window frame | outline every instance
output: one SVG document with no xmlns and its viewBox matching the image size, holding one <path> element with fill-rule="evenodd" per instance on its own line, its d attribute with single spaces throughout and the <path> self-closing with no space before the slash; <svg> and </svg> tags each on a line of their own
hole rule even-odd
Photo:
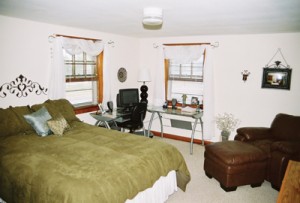
<svg viewBox="0 0 300 203">
<path fill-rule="evenodd" d="M 96 67 L 97 75 L 96 73 L 97 81 L 97 103 L 102 103 L 103 99 L 103 65 L 104 51 L 103 51 L 97 56 L 96 57 Z M 84 113 L 98 110 L 98 105 L 96 104 L 88 104 L 90 105 L 86 105 L 75 107 L 74 108 L 76 114 Z M 78 78 L 76 79 L 71 79 L 73 81 L 78 81 L 76 82 L 85 81 L 91 81 L 94 79 Z M 65 76 L 65 82 L 71 82 L 69 81 L 71 80 Z"/>
<path fill-rule="evenodd" d="M 189 77 L 186 77 L 186 76 L 182 74 L 182 70 L 184 69 L 184 64 L 178 64 L 179 68 L 179 72 L 180 72 L 179 74 L 169 75 L 168 74 L 168 78 L 169 80 L 180 81 L 188 81 L 203 82 L 203 68 L 204 62 L 202 65 L 202 75 L 199 77 L 196 76 L 198 75 L 194 75 L 193 72 L 194 71 L 196 66 L 195 67 L 195 63 L 192 62 L 190 66 L 191 72 L 192 73 L 187 76 Z M 170 59 L 169 62 L 169 66 L 173 66 L 170 63 Z"/>
<path fill-rule="evenodd" d="M 168 86 L 169 74 L 169 70 L 170 60 L 168 59 L 164 59 L 164 63 L 165 79 L 164 77 L 165 83 L 165 101 L 167 101 L 169 107 L 169 104 L 170 106 L 172 101 L 167 99 L 168 93 Z M 210 43 L 181 43 L 179 44 L 164 44 L 164 46 L 185 46 L 202 45 L 210 45 Z M 204 66 L 206 58 L 206 50 L 204 50 L 203 55 L 203 67 L 204 69 Z M 198 106 L 195 104 L 186 104 L 186 106 L 194 107 Z M 178 106 L 182 106 L 182 103 L 179 102 L 175 105 Z M 203 104 L 200 104 L 200 108 L 203 109 Z M 202 82 L 204 81 L 204 73 L 203 75 Z M 203 74 L 205 70 L 203 69 Z"/>
</svg>

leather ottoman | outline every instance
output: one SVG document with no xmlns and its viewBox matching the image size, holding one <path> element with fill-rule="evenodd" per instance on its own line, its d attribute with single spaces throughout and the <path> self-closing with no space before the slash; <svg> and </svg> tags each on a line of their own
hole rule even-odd
<svg viewBox="0 0 300 203">
<path fill-rule="evenodd" d="M 263 183 L 266 171 L 267 161 L 267 155 L 260 149 L 256 147 L 246 143 L 238 141 L 227 141 L 210 144 L 205 146 L 204 161 L 204 169 L 205 173 L 209 178 L 213 177 L 220 182 L 220 186 L 227 192 L 236 190 L 237 186 L 246 185 L 250 184 L 253 187 L 259 187 Z"/>
</svg>

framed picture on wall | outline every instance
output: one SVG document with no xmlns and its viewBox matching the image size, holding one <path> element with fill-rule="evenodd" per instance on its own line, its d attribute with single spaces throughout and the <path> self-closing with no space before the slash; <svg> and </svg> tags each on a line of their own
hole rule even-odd
<svg viewBox="0 0 300 203">
<path fill-rule="evenodd" d="M 265 68 L 263 69 L 262 88 L 269 88 L 282 89 L 289 90 L 290 88 L 291 79 L 292 69 L 286 68 Z"/>
</svg>

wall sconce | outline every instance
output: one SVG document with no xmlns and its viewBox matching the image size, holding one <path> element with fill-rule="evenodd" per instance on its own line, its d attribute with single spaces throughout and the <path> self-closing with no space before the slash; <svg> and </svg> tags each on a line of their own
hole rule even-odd
<svg viewBox="0 0 300 203">
<path fill-rule="evenodd" d="M 247 78 L 250 74 L 251 73 L 247 70 L 243 70 L 245 71 L 241 72 L 242 76 L 243 76 L 242 79 L 245 83 L 247 80 Z"/>
</svg>

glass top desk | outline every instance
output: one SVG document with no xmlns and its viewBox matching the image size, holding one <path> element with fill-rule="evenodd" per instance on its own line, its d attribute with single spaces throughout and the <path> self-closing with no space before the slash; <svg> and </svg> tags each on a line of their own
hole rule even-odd
<svg viewBox="0 0 300 203">
<path fill-rule="evenodd" d="M 163 137 L 163 129 L 162 118 L 161 114 L 170 114 L 179 116 L 183 116 L 190 117 L 194 119 L 194 121 L 192 129 L 190 147 L 190 154 L 193 154 L 193 144 L 194 136 L 197 124 L 199 122 L 201 126 L 202 140 L 202 145 L 204 145 L 203 132 L 203 120 L 202 122 L 203 111 L 197 112 L 188 112 L 182 111 L 179 109 L 169 109 L 171 108 L 163 109 L 162 107 L 148 106 L 146 110 L 152 114 L 149 122 L 148 131 L 148 137 L 149 137 L 152 124 L 155 114 L 158 114 L 159 122 L 160 120 L 161 132 L 161 137 Z"/>
<path fill-rule="evenodd" d="M 118 110 L 114 110 L 112 113 L 108 112 L 102 113 L 103 114 L 98 114 L 94 112 L 95 113 L 90 113 L 91 116 L 97 120 L 95 124 L 97 126 L 98 126 L 102 123 L 104 123 L 105 127 L 109 129 L 111 129 L 109 123 L 110 122 L 124 122 L 130 119 L 123 118 L 126 116 L 127 118 L 129 114 L 130 116 L 130 113 L 121 113 L 116 111 Z"/>
</svg>

